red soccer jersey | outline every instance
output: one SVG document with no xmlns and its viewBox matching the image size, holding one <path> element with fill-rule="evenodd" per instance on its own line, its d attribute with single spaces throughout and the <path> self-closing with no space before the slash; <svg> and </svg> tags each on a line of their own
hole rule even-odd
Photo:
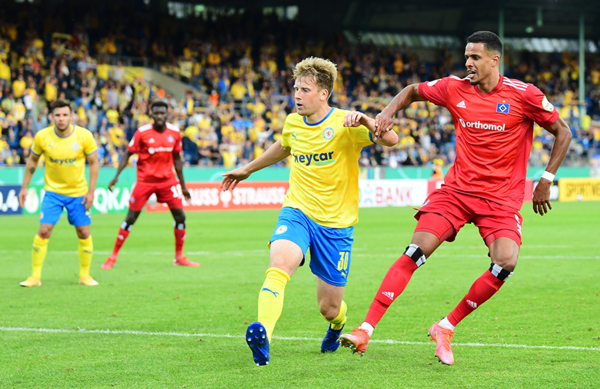
<svg viewBox="0 0 600 389">
<path fill-rule="evenodd" d="M 444 78 L 419 84 L 420 95 L 438 106 L 446 107 L 451 113 L 456 131 L 456 159 L 454 164 L 445 176 L 444 185 L 453 190 L 486 199 L 520 209 L 523 202 L 527 165 L 533 141 L 533 122 L 543 127 L 553 124 L 559 117 L 558 112 L 539 89 L 533 85 L 501 76 L 499 84 L 490 93 L 483 93 L 466 78 L 462 79 L 454 76 Z"/>
<path fill-rule="evenodd" d="M 128 150 L 139 155 L 137 166 L 137 181 L 147 183 L 165 183 L 171 180 L 175 180 L 173 153 L 180 153 L 182 150 L 182 141 L 179 129 L 175 126 L 169 123 L 166 124 L 166 129 L 162 133 L 155 130 L 152 123 L 139 127 L 133 137 L 129 145 Z"/>
</svg>

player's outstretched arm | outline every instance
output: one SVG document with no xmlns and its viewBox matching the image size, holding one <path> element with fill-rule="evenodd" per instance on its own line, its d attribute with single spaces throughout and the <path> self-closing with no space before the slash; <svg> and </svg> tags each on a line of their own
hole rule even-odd
<svg viewBox="0 0 600 389">
<path fill-rule="evenodd" d="M 289 148 L 282 148 L 281 141 L 277 141 L 259 157 L 245 166 L 223 174 L 223 179 L 221 184 L 221 188 L 223 191 L 232 190 L 238 185 L 238 183 L 248 178 L 252 173 L 279 162 L 289 156 L 291 152 Z"/>
<path fill-rule="evenodd" d="M 39 156 L 34 153 L 31 153 L 27 161 L 26 167 L 21 190 L 19 194 L 19 201 L 21 208 L 23 208 L 26 200 L 27 194 L 27 190 L 34 173 L 35 173 L 39 160 Z"/>
<path fill-rule="evenodd" d="M 182 193 L 186 200 L 189 201 L 191 200 L 191 196 L 189 191 L 187 190 L 184 178 L 183 171 L 183 162 L 180 153 L 173 153 L 173 156 L 174 166 L 177 176 L 179 180 Z"/>
<path fill-rule="evenodd" d="M 406 108 L 412 103 L 416 101 L 427 101 L 419 93 L 419 84 L 411 84 L 406 87 L 399 93 L 393 99 L 380 114 L 377 115 L 375 121 L 375 128 L 376 126 L 375 134 L 377 138 L 381 137 L 381 133 L 390 131 L 393 127 L 393 118 L 398 111 Z"/>
<path fill-rule="evenodd" d="M 108 186 L 108 188 L 111 192 L 118 181 L 118 178 L 123 169 L 125 168 L 128 162 L 128 161 L 132 154 L 129 150 L 126 150 L 125 153 L 121 159 L 114 178 L 111 181 Z"/>
<path fill-rule="evenodd" d="M 397 144 L 399 140 L 398 135 L 393 131 L 386 131 L 379 134 L 380 135 L 378 138 L 376 131 L 375 120 L 370 118 L 363 113 L 356 111 L 350 111 L 344 118 L 344 127 L 357 127 L 361 125 L 367 127 L 372 134 L 375 142 L 382 145 L 391 147 Z"/>
<path fill-rule="evenodd" d="M 545 127 L 546 130 L 555 136 L 555 140 L 547 167 L 546 171 L 554 175 L 557 171 L 567 152 L 571 141 L 572 136 L 570 128 L 562 118 L 558 117 L 556 121 L 549 126 Z M 552 209 L 550 201 L 550 193 L 552 181 L 544 178 L 540 178 L 533 195 L 533 210 L 542 216 L 547 213 Z"/>
</svg>

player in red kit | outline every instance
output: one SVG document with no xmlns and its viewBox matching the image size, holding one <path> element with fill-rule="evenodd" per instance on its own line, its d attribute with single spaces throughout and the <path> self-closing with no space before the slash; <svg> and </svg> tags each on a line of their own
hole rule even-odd
<svg viewBox="0 0 600 389">
<path fill-rule="evenodd" d="M 455 326 L 469 314 L 494 295 L 513 273 L 517 262 L 521 241 L 522 218 L 519 211 L 523 203 L 527 165 L 533 139 L 534 121 L 556 137 L 548 166 L 533 195 L 534 212 L 544 215 L 550 208 L 550 189 L 554 177 L 568 149 L 571 138 L 570 129 L 539 89 L 533 85 L 500 76 L 498 67 L 503 46 L 495 33 L 482 31 L 469 36 L 465 52 L 467 75 L 464 79 L 452 76 L 433 81 L 409 85 L 375 118 L 378 131 L 390 131 L 396 111 L 406 108 L 414 101 L 429 101 L 450 111 L 456 130 L 456 160 L 446 176 L 441 188 L 431 193 L 415 216 L 418 223 L 409 245 L 402 256 L 391 266 L 378 291 L 362 324 L 350 334 L 341 335 L 343 345 L 362 355 L 366 350 L 374 329 L 391 304 L 403 291 L 414 273 L 444 241 L 453 242 L 461 227 L 467 223 L 475 223 L 489 251 L 492 264 L 475 282 L 461 302 L 444 318 L 430 327 L 429 335 L 436 344 L 436 354 L 443 364 L 454 364 L 451 342 Z"/>
<path fill-rule="evenodd" d="M 183 247 L 186 235 L 185 216 L 182 206 L 182 195 L 189 200 L 190 194 L 186 188 L 182 168 L 182 160 L 180 154 L 182 150 L 182 141 L 179 129 L 173 125 L 167 122 L 168 105 L 160 100 L 151 104 L 151 112 L 154 122 L 138 128 L 133 137 L 125 154 L 120 162 L 116 175 L 109 185 L 111 191 L 117 182 L 119 175 L 126 165 L 131 154 L 139 154 L 137 165 L 137 180 L 131 194 L 128 213 L 120 228 L 113 252 L 102 266 L 102 269 L 110 269 L 114 266 L 120 249 L 124 243 L 148 199 L 152 194 L 156 194 L 157 201 L 161 203 L 167 203 L 174 218 L 175 250 L 175 258 L 173 264 L 177 266 L 189 266 L 198 267 L 198 263 L 192 262 L 183 256 Z M 177 174 L 176 178 L 173 167 Z"/>
</svg>

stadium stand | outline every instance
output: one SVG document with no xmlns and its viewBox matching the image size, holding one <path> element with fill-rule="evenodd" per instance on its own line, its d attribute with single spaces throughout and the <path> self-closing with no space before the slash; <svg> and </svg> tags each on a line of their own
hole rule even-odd
<svg viewBox="0 0 600 389">
<path fill-rule="evenodd" d="M 332 106 L 363 111 L 374 117 L 406 84 L 439 78 L 449 74 L 464 75 L 462 62 L 454 60 L 449 50 L 441 48 L 428 55 L 434 60 L 424 60 L 416 52 L 405 47 L 382 47 L 342 44 L 344 38 L 334 35 L 327 39 L 318 38 L 300 23 L 272 15 L 211 14 L 203 19 L 177 19 L 166 14 L 157 28 L 141 16 L 124 17 L 127 12 L 105 12 L 101 14 L 73 2 L 61 11 L 60 17 L 41 4 L 35 6 L 33 15 L 22 11 L 32 5 L 11 3 L 3 11 L 0 20 L 0 167 L 24 164 L 36 132 L 49 124 L 48 105 L 59 97 L 72 100 L 75 121 L 92 132 L 100 148 L 101 165 L 117 166 L 122 152 L 138 127 L 149 122 L 148 105 L 152 99 L 165 99 L 170 105 L 170 120 L 182 129 L 186 165 L 233 167 L 253 159 L 280 138 L 284 117 L 295 108 L 290 74 L 294 64 L 306 56 L 324 56 L 339 64 L 339 75 L 332 98 Z M 600 65 L 596 56 L 588 55 L 586 70 L 586 98 L 587 114 L 582 117 L 577 99 L 578 64 L 576 54 L 567 52 L 546 54 L 526 52 L 506 52 L 506 76 L 534 83 L 544 91 L 571 127 L 574 139 L 565 164 L 573 166 L 588 165 L 591 158 L 600 158 Z M 402 139 L 396 148 L 388 148 L 377 145 L 365 148 L 360 159 L 361 166 L 446 166 L 454 162 L 454 128 L 448 111 L 430 104 L 416 103 L 399 115 L 395 129 Z M 182 99 L 176 99 L 159 86 L 129 72 L 126 65 L 136 63 L 152 67 L 189 85 L 190 89 Z M 553 137 L 536 127 L 530 166 L 544 166 L 548 161 Z M 261 40 L 248 37 L 261 35 Z"/>
</svg>

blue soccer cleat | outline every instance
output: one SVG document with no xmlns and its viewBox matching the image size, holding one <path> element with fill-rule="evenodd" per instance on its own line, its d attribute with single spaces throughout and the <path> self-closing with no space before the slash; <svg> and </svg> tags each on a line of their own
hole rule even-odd
<svg viewBox="0 0 600 389">
<path fill-rule="evenodd" d="M 343 327 L 338 330 L 333 330 L 330 324 L 325 336 L 322 342 L 321 351 L 322 353 L 331 352 L 335 352 L 340 345 L 340 339 L 339 339 L 343 329 Z"/>
<path fill-rule="evenodd" d="M 248 327 L 246 334 L 246 340 L 248 345 L 252 351 L 254 360 L 257 366 L 263 366 L 269 364 L 269 341 L 267 335 L 266 330 L 263 325 L 259 322 L 252 322 Z"/>
</svg>

